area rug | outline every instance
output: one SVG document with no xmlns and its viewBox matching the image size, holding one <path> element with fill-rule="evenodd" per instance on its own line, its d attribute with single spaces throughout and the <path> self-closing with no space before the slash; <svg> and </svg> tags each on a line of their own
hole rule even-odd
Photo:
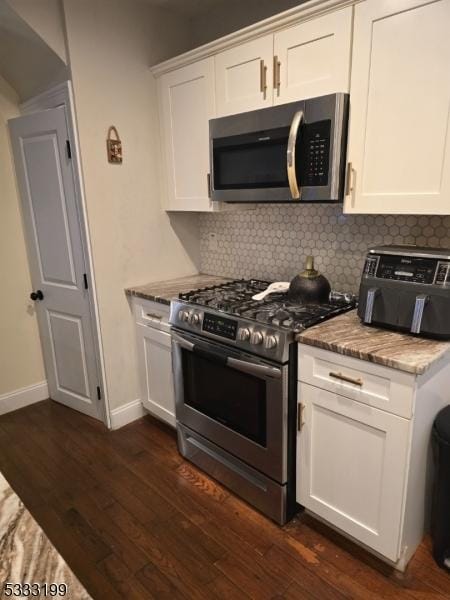
<svg viewBox="0 0 450 600">
<path fill-rule="evenodd" d="M 26 508 L 0 472 L 0 598 L 48 597 L 78 600 L 93 600 L 84 588 Z"/>
</svg>

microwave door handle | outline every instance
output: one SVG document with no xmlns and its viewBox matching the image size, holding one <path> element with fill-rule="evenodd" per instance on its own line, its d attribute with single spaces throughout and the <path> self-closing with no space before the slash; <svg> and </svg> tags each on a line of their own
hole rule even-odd
<svg viewBox="0 0 450 600">
<path fill-rule="evenodd" d="M 293 199 L 301 199 L 301 188 L 298 184 L 296 169 L 296 149 L 299 129 L 304 119 L 304 115 L 303 111 L 297 111 L 294 116 L 291 125 L 288 139 L 287 152 L 287 172 L 289 185 L 291 193 Z"/>
<path fill-rule="evenodd" d="M 282 372 L 280 368 L 257 364 L 229 357 L 227 360 L 227 365 L 230 367 L 245 373 L 257 376 L 258 377 L 270 377 L 280 379 Z"/>
</svg>

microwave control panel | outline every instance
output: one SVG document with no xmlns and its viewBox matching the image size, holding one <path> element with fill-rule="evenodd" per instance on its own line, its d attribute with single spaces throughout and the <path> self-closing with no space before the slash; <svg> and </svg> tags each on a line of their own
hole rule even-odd
<svg viewBox="0 0 450 600">
<path fill-rule="evenodd" d="M 306 187 L 313 186 L 328 186 L 328 177 L 330 157 L 330 148 L 331 120 L 325 120 L 304 125 L 301 129 L 301 149 L 297 159 L 300 165 L 301 179 L 301 185 Z"/>
<path fill-rule="evenodd" d="M 450 284 L 450 261 L 441 261 L 435 258 L 428 258 L 405 256 L 383 255 L 369 255 L 366 259 L 364 270 L 364 276 L 423 284 L 431 285 L 444 286 Z"/>
</svg>

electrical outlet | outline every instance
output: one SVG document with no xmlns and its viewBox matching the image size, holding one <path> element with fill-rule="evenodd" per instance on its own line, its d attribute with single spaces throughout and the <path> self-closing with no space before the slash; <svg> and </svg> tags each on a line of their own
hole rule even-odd
<svg viewBox="0 0 450 600">
<path fill-rule="evenodd" d="M 218 248 L 217 234 L 213 232 L 209 232 L 211 233 L 208 233 L 208 247 L 210 251 L 216 251 Z"/>
</svg>

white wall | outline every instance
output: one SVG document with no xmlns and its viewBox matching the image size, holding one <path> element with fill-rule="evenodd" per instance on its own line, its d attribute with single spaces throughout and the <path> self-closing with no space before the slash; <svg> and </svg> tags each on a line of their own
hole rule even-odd
<svg viewBox="0 0 450 600">
<path fill-rule="evenodd" d="M 0 278 L 2 285 L 2 295 L 0 315 L 0 396 L 43 381 L 45 376 L 37 324 L 33 304 L 29 299 L 31 284 L 21 219 L 18 192 L 17 192 L 8 132 L 6 121 L 18 115 L 18 97 L 14 90 L 0 76 L 0 180 L 1 184 L 0 203 Z M 14 408 L 14 403 L 11 399 L 10 408 Z"/>
<path fill-rule="evenodd" d="M 125 286 L 194 273 L 199 252 L 196 216 L 168 217 L 160 208 L 160 153 L 155 82 L 148 69 L 150 65 L 190 48 L 190 37 L 188 28 L 182 19 L 139 0 L 64 0 L 69 58 L 72 72 L 86 194 L 86 199 L 96 281 L 110 406 L 116 408 L 139 397 L 133 324 L 124 290 Z M 124 159 L 122 166 L 107 163 L 105 140 L 108 126 L 116 125 L 123 142 Z"/>
<path fill-rule="evenodd" d="M 194 17 L 191 21 L 191 25 L 194 45 L 198 46 L 223 36 L 298 5 L 303 3 L 307 0 L 222 0 L 224 1 Z"/>
</svg>

